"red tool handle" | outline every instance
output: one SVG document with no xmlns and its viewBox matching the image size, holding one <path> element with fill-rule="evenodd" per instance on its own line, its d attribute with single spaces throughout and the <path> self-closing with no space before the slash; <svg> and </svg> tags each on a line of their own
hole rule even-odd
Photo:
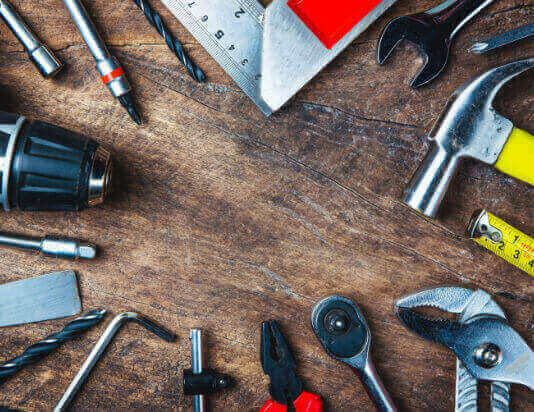
<svg viewBox="0 0 534 412">
<path fill-rule="evenodd" d="M 303 391 L 295 401 L 294 405 L 296 412 L 323 412 L 323 402 L 321 398 L 317 395 L 309 392 Z M 287 412 L 287 406 L 277 403 L 271 399 L 270 399 L 260 408 L 259 412 Z"/>
<path fill-rule="evenodd" d="M 289 0 L 287 4 L 289 7 L 328 49 L 332 49 L 355 25 L 359 23 L 375 9 L 383 0 L 332 0 L 328 1 L 320 0 Z"/>
</svg>

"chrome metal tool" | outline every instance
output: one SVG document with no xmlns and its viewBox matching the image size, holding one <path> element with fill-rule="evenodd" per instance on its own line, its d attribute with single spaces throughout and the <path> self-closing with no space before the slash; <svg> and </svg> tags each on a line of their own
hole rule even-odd
<svg viewBox="0 0 534 412">
<path fill-rule="evenodd" d="M 510 31 L 497 35 L 487 40 L 475 43 L 470 47 L 468 51 L 473 53 L 480 54 L 485 53 L 496 49 L 516 42 L 534 36 L 534 23 L 525 25 Z"/>
<path fill-rule="evenodd" d="M 319 0 L 275 0 L 265 9 L 258 0 L 204 0 L 200 1 L 180 0 L 161 0 L 164 4 L 193 35 L 219 64 L 267 116 L 279 109 L 372 23 L 384 13 L 396 0 L 372 0 L 368 1 L 336 0 L 326 2 Z"/>
<path fill-rule="evenodd" d="M 351 301 L 345 298 L 337 296 L 332 296 L 319 301 L 315 306 L 312 312 L 311 319 L 312 328 L 326 352 L 332 357 L 350 366 L 358 376 L 379 411 L 384 412 L 393 412 L 398 411 L 380 378 L 373 364 L 370 354 L 371 336 L 370 331 L 364 318 L 356 305 Z"/>
<path fill-rule="evenodd" d="M 512 327 L 507 324 L 505 314 L 489 294 L 481 290 L 472 290 L 461 287 L 440 287 L 421 291 L 402 297 L 396 301 L 395 309 L 398 316 L 405 326 L 424 338 L 448 347 L 457 354 L 456 395 L 455 411 L 476 410 L 477 398 L 477 380 L 491 381 L 491 393 L 492 411 L 507 411 L 510 399 L 510 383 L 520 383 L 534 390 L 534 352 Z M 438 319 L 427 318 L 413 310 L 422 307 L 433 307 L 459 316 L 458 320 Z"/>
<path fill-rule="evenodd" d="M 142 326 L 162 339 L 168 342 L 172 342 L 176 337 L 175 335 L 155 323 L 149 319 L 135 312 L 126 312 L 116 316 L 110 323 L 94 347 L 86 360 L 55 408 L 54 412 L 66 411 L 78 391 L 83 384 L 113 338 L 124 324 L 128 322 L 134 322 Z"/>
<path fill-rule="evenodd" d="M 508 82 L 522 73 L 534 68 L 534 57 L 506 64 L 481 74 L 460 86 L 453 94 L 429 134 L 430 148 L 425 158 L 413 176 L 404 193 L 403 202 L 417 211 L 429 217 L 434 218 L 463 159 L 470 158 L 491 165 L 502 172 L 534 185 L 534 136 L 514 126 L 512 122 L 501 115 L 494 109 L 493 102 L 501 88 Z"/>
<path fill-rule="evenodd" d="M 483 9 L 495 0 L 447 0 L 436 7 L 425 12 L 400 17 L 390 21 L 383 31 L 379 42 L 378 53 L 378 62 L 382 65 L 391 53 L 402 40 L 406 40 L 418 46 L 427 58 L 426 63 L 412 82 L 411 87 L 416 88 L 427 84 L 441 74 L 447 64 L 451 46 L 453 39 L 460 29 L 464 26 Z"/>
<path fill-rule="evenodd" d="M 137 124 L 141 124 L 141 118 L 135 106 L 131 93 L 132 89 L 127 79 L 123 69 L 116 58 L 110 53 L 81 1 L 79 0 L 63 0 L 65 5 L 87 46 L 97 63 L 97 68 L 101 75 L 101 79 L 115 97 L 128 112 L 130 116 Z"/>
<path fill-rule="evenodd" d="M 194 412 L 202 412 L 207 410 L 206 403 L 206 395 L 216 393 L 229 387 L 231 380 L 229 375 L 219 373 L 214 370 L 204 366 L 202 334 L 202 329 L 191 329 L 190 333 L 191 351 L 191 369 L 183 369 L 183 389 L 184 395 L 193 396 Z"/>
<path fill-rule="evenodd" d="M 60 238 L 48 235 L 43 238 L 38 238 L 12 234 L 3 232 L 0 232 L 0 244 L 22 248 L 37 250 L 48 256 L 71 260 L 75 260 L 79 258 L 88 259 L 94 259 L 96 255 L 97 250 L 94 245 L 87 243 L 83 243 L 77 240 L 73 239 Z"/>
<path fill-rule="evenodd" d="M 202 339 L 202 330 L 198 329 L 193 329 L 190 331 L 191 351 L 192 356 L 191 369 L 193 374 L 202 374 L 203 370 L 203 362 Z M 198 394 L 193 396 L 194 402 L 194 412 L 204 412 L 206 409 L 206 405 L 205 396 L 202 394 Z"/>
<path fill-rule="evenodd" d="M 0 0 L 0 15 L 13 33 L 16 36 L 27 52 L 32 62 L 43 77 L 53 77 L 62 69 L 63 65 L 50 49 L 41 42 L 8 1 L 4 0 Z"/>
<path fill-rule="evenodd" d="M 12 326 L 66 317 L 79 314 L 81 310 L 81 304 L 76 276 L 73 271 L 62 271 L 0 285 L 0 327 Z"/>
</svg>

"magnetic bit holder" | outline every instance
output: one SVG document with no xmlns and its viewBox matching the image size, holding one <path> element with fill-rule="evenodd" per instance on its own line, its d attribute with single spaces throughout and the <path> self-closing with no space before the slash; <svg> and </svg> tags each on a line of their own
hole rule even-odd
<svg viewBox="0 0 534 412">
<path fill-rule="evenodd" d="M 96 344 L 86 360 L 57 405 L 54 410 L 55 412 L 66 411 L 69 405 L 78 391 L 89 375 L 91 371 L 113 338 L 124 324 L 128 322 L 135 322 L 166 341 L 171 343 L 177 336 L 143 316 L 134 312 L 126 312 L 116 316 L 110 323 Z"/>
<path fill-rule="evenodd" d="M 183 370 L 183 382 L 184 394 L 190 396 L 194 396 L 194 408 L 195 412 L 203 412 L 206 408 L 204 395 L 215 393 L 227 388 L 230 384 L 230 376 L 218 373 L 211 369 L 203 368 L 202 339 L 202 330 L 198 329 L 192 329 L 190 333 L 192 356 L 192 368 Z"/>
<path fill-rule="evenodd" d="M 75 239 L 61 238 L 47 235 L 43 238 L 38 238 L 8 233 L 4 232 L 0 232 L 0 245 L 6 245 L 21 248 L 37 250 L 47 256 L 70 260 L 76 260 L 80 258 L 87 259 L 95 259 L 97 252 L 97 248 L 93 244 L 81 242 Z"/>
<path fill-rule="evenodd" d="M 23 46 L 27 52 L 32 62 L 44 78 L 54 77 L 64 66 L 48 47 L 41 42 L 8 1 L 4 0 L 0 0 L 0 17 L 2 17 L 7 25 Z"/>
</svg>

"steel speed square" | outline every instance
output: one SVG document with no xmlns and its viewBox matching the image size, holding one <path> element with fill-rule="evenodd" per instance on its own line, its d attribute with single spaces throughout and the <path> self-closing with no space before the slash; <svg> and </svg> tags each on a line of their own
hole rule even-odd
<svg viewBox="0 0 534 412">
<path fill-rule="evenodd" d="M 384 13 L 397 0 L 332 0 L 328 2 L 312 0 L 274 0 L 265 8 L 256 0 L 162 0 L 163 3 L 242 89 L 267 116 L 280 108 L 329 63 L 372 23 Z"/>
</svg>

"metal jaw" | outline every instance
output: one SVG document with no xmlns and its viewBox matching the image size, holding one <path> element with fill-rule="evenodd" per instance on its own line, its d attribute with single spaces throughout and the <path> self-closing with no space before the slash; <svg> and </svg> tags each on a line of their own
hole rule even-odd
<svg viewBox="0 0 534 412">
<path fill-rule="evenodd" d="M 396 303 L 396 312 L 402 322 L 420 336 L 446 346 L 455 352 L 458 358 L 456 384 L 456 412 L 476 408 L 477 395 L 476 390 L 478 379 L 492 381 L 492 406 L 494 410 L 507 410 L 509 402 L 509 383 L 521 383 L 534 388 L 534 354 L 520 336 L 509 326 L 505 323 L 506 319 L 504 312 L 492 299 L 490 295 L 480 289 L 475 291 L 459 287 L 442 287 L 433 289 L 423 290 L 401 298 Z M 450 313 L 458 314 L 460 319 L 456 322 L 443 319 L 429 319 L 413 311 L 412 309 L 426 306 L 438 308 Z"/>
<path fill-rule="evenodd" d="M 283 405 L 292 405 L 302 392 L 303 388 L 301 380 L 297 377 L 295 372 L 296 366 L 294 358 L 276 322 L 274 321 L 262 322 L 261 345 L 260 354 L 261 362 L 264 373 L 270 377 L 270 382 L 269 389 L 272 399 L 276 402 Z"/>
<path fill-rule="evenodd" d="M 493 100 L 504 85 L 513 78 L 534 67 L 534 58 L 514 62 L 491 70 L 466 83 L 455 91 L 430 133 L 431 148 L 406 189 L 403 200 L 407 205 L 429 217 L 435 217 L 442 201 L 462 159 L 472 158 L 491 165 L 497 161 L 514 127 L 511 121 L 498 114 L 493 107 Z"/>
</svg>

